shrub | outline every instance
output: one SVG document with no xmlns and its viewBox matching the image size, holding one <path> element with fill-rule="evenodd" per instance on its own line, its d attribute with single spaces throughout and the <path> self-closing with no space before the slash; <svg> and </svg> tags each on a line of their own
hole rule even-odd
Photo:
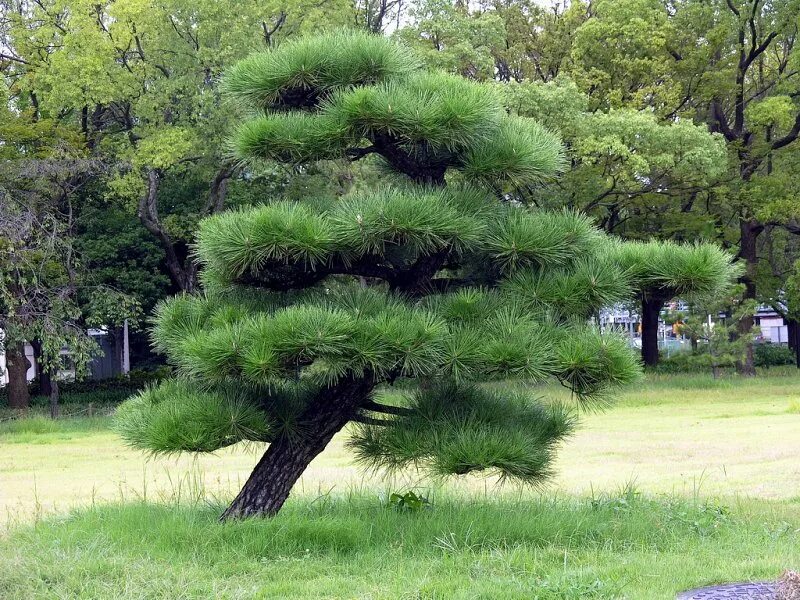
<svg viewBox="0 0 800 600">
<path fill-rule="evenodd" d="M 121 402 L 149 384 L 158 382 L 169 377 L 171 373 L 171 367 L 162 366 L 152 370 L 137 369 L 131 370 L 128 376 L 120 376 L 104 379 L 86 379 L 78 381 L 65 381 L 59 382 L 60 397 L 59 402 L 63 404 L 106 403 L 116 403 Z M 38 394 L 38 380 L 33 380 L 29 384 L 32 397 L 31 402 L 35 405 L 41 405 L 49 403 L 49 399 Z M 7 388 L 0 388 L 0 404 L 4 404 L 7 397 Z"/>
<path fill-rule="evenodd" d="M 754 344 L 754 362 L 757 367 L 768 367 L 775 366 L 790 365 L 795 363 L 795 354 L 793 350 L 787 346 L 770 343 Z"/>
</svg>

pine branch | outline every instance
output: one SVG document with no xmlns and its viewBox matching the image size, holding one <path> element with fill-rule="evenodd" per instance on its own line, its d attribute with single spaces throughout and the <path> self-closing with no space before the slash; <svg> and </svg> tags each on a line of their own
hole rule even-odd
<svg viewBox="0 0 800 600">
<path fill-rule="evenodd" d="M 363 409 L 384 414 L 403 416 L 407 416 L 414 413 L 409 408 L 381 404 L 372 400 L 370 400 L 361 405 Z"/>
<path fill-rule="evenodd" d="M 355 422 L 367 425 L 376 426 L 390 426 L 394 423 L 392 420 L 384 419 L 378 419 L 359 414 L 357 414 L 351 419 Z"/>
</svg>

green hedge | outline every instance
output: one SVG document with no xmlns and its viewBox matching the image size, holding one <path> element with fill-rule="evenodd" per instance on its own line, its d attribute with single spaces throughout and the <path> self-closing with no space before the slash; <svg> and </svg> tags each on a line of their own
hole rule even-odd
<svg viewBox="0 0 800 600">
<path fill-rule="evenodd" d="M 122 401 L 148 384 L 167 378 L 171 375 L 171 370 L 168 366 L 152 370 L 133 369 L 128 375 L 99 380 L 87 379 L 79 381 L 59 383 L 60 403 L 64 404 L 91 403 L 114 403 Z M 29 385 L 32 397 L 31 402 L 35 405 L 46 404 L 50 400 L 46 397 L 37 395 L 38 391 L 38 381 L 34 380 Z M 0 405 L 6 404 L 7 390 L 4 386 L 0 391 Z"/>
<path fill-rule="evenodd" d="M 709 370 L 708 353 L 707 347 L 701 345 L 696 351 L 676 353 L 668 357 L 662 355 L 654 371 L 664 373 L 680 373 L 705 372 Z M 786 346 L 769 343 L 754 344 L 754 362 L 756 367 L 764 368 L 791 365 L 795 364 L 795 356 L 794 351 Z"/>
<path fill-rule="evenodd" d="M 765 367 L 774 366 L 791 365 L 795 363 L 795 352 L 787 346 L 769 343 L 762 343 L 754 346 L 754 362 L 757 367 Z"/>
</svg>

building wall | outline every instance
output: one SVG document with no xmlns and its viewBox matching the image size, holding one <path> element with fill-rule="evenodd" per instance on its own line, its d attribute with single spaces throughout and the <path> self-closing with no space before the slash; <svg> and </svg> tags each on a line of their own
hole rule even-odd
<svg viewBox="0 0 800 600">
<path fill-rule="evenodd" d="M 761 335 L 764 339 L 774 343 L 788 343 L 788 328 L 781 317 L 761 317 L 759 320 L 759 324 Z"/>
<path fill-rule="evenodd" d="M 100 347 L 101 353 L 92 359 L 89 365 L 89 378 L 94 380 L 110 378 L 120 374 L 120 360 L 117 356 L 115 345 L 110 337 L 104 333 L 97 335 L 93 333 L 91 335 Z M 32 346 L 26 343 L 25 348 L 26 356 L 31 364 L 27 373 L 28 382 L 37 377 L 37 368 L 34 358 L 34 354 Z M 8 384 L 8 378 L 5 353 L 0 349 L 0 387 Z M 60 378 L 70 379 L 74 377 L 74 373 L 60 371 Z M 68 355 L 69 351 L 65 349 L 61 354 Z"/>
</svg>

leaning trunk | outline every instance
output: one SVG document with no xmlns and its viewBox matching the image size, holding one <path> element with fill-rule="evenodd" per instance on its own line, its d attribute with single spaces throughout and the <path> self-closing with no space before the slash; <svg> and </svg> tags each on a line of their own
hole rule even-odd
<svg viewBox="0 0 800 600">
<path fill-rule="evenodd" d="M 650 296 L 646 295 L 642 297 L 641 309 L 642 315 L 642 332 L 641 337 L 642 345 L 641 354 L 643 363 L 647 366 L 652 367 L 657 366 L 659 358 L 658 341 L 658 330 L 659 316 L 664 302 L 659 296 Z"/>
<path fill-rule="evenodd" d="M 30 395 L 28 387 L 27 372 L 30 366 L 30 363 L 25 355 L 24 343 L 22 343 L 7 346 L 6 358 L 6 362 L 8 377 L 8 403 L 10 408 L 19 409 L 28 409 L 30 402 Z"/>
<path fill-rule="evenodd" d="M 222 520 L 255 516 L 274 516 L 281 508 L 288 497 L 293 486 L 314 458 L 320 454 L 331 440 L 355 415 L 358 409 L 368 398 L 373 386 L 371 376 L 357 379 L 348 379 L 320 393 L 309 405 L 299 419 L 298 430 L 303 433 L 292 436 L 282 435 L 273 441 L 256 466 L 242 489 L 230 505 L 221 516 Z"/>
</svg>

